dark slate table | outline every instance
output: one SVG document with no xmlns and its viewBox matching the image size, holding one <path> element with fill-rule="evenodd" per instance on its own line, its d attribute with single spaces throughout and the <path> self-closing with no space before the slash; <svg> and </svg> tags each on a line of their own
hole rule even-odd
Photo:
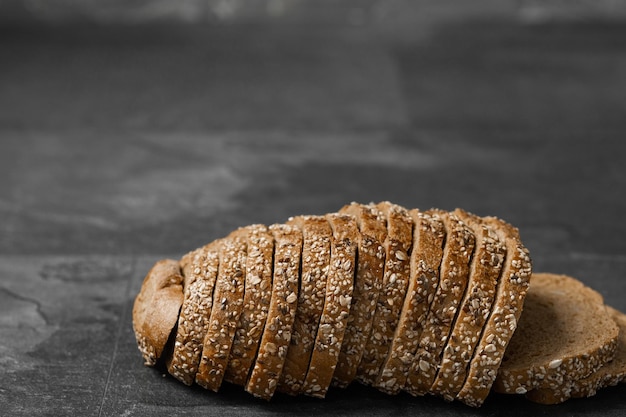
<svg viewBox="0 0 626 417">
<path fill-rule="evenodd" d="M 4 26 L 0 31 L 0 354 L 0 414 L 107 416 L 167 415 L 430 415 L 544 415 L 623 416 L 626 412 L 626 385 L 604 390 L 595 397 L 546 408 L 512 396 L 492 395 L 479 411 L 433 398 L 391 397 L 362 386 L 330 391 L 325 401 L 277 395 L 270 403 L 256 400 L 235 386 L 224 386 L 219 395 L 184 385 L 142 364 L 131 328 L 131 307 L 143 277 L 156 259 L 177 257 L 244 224 L 284 222 L 290 215 L 332 212 L 348 202 L 389 200 L 410 207 L 464 208 L 481 215 L 498 215 L 518 226 L 534 260 L 535 270 L 571 274 L 601 292 L 607 303 L 626 311 L 626 200 L 623 195 L 626 184 L 626 26 L 619 22 L 558 22 L 529 26 L 509 15 L 445 21 L 418 27 L 398 13 L 395 21 L 308 20 L 301 16 L 284 22 L 268 20 L 200 25 L 98 26 L 85 24 Z"/>
</svg>

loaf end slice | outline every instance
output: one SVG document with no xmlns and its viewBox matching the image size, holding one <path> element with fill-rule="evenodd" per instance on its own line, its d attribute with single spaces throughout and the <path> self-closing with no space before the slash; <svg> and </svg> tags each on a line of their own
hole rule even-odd
<svg viewBox="0 0 626 417">
<path fill-rule="evenodd" d="M 140 291 L 135 300 L 132 313 L 133 317 L 133 326 L 139 349 L 146 365 L 151 366 L 156 365 L 177 322 L 179 313 L 183 300 L 183 278 L 178 261 L 167 259 L 157 262 L 148 273 L 144 280 Z"/>
<path fill-rule="evenodd" d="M 606 309 L 601 295 L 574 278 L 564 275 L 542 273 L 533 275 L 525 304 L 524 313 L 520 319 L 518 328 L 511 340 L 498 373 L 498 377 L 494 385 L 494 390 L 501 393 L 524 394 L 538 388 L 557 389 L 568 382 L 587 377 L 613 358 L 617 344 L 619 328 Z"/>
</svg>

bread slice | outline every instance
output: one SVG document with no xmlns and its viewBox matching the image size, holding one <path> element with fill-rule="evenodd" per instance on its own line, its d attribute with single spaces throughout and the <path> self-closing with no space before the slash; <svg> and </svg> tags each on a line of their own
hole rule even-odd
<svg viewBox="0 0 626 417">
<path fill-rule="evenodd" d="M 456 214 L 433 209 L 429 214 L 439 216 L 443 221 L 446 231 L 446 240 L 440 270 L 439 284 L 435 293 L 424 327 L 419 345 L 410 368 L 405 388 L 407 392 L 413 395 L 423 395 L 429 392 L 441 363 L 444 348 L 447 342 L 455 318 L 459 310 L 459 306 L 468 283 L 470 260 L 474 250 L 475 238 L 472 231 Z"/>
<path fill-rule="evenodd" d="M 495 217 L 484 217 L 482 221 L 496 232 L 501 241 L 505 242 L 506 248 L 506 256 L 500 278 L 497 284 L 495 301 L 489 316 L 483 328 L 479 343 L 470 362 L 469 368 L 466 379 L 461 390 L 457 395 L 457 399 L 470 406 L 479 407 L 487 397 L 496 378 L 498 369 L 502 361 L 502 357 L 517 326 L 523 307 L 528 288 L 532 270 L 532 264 L 527 250 L 520 241 L 518 230 L 509 224 Z"/>
<path fill-rule="evenodd" d="M 383 279 L 385 250 L 382 246 L 387 233 L 385 216 L 374 207 L 356 203 L 352 203 L 343 207 L 339 212 L 352 215 L 356 218 L 359 229 L 357 244 L 357 267 L 350 313 L 342 347 L 333 378 L 334 386 L 346 387 L 354 380 L 372 327 L 372 321 Z"/>
<path fill-rule="evenodd" d="M 272 236 L 264 225 L 251 225 L 246 228 L 246 239 L 247 253 L 246 257 L 243 308 L 233 342 L 224 379 L 229 382 L 239 385 L 245 385 L 251 367 L 256 354 L 269 309 L 272 283 L 272 268 L 274 241 Z"/>
<path fill-rule="evenodd" d="M 370 385 L 375 383 L 380 371 L 389 351 L 406 293 L 410 274 L 409 255 L 411 249 L 413 221 L 405 208 L 388 202 L 381 202 L 375 206 L 387 217 L 387 236 L 384 243 L 385 251 L 385 260 L 383 284 L 378 298 L 369 339 L 357 371 L 357 378 L 363 383 Z"/>
<path fill-rule="evenodd" d="M 275 243 L 273 267 L 273 283 L 269 311 L 254 365 L 245 387 L 246 391 L 257 397 L 268 400 L 272 397 L 279 382 L 290 341 L 293 324 L 295 317 L 298 298 L 302 244 L 302 233 L 297 227 L 281 224 L 274 224 L 268 228 L 273 235 Z"/>
<path fill-rule="evenodd" d="M 430 393 L 438 395 L 449 401 L 453 400 L 462 387 L 465 380 L 468 365 L 477 344 L 483 327 L 491 311 L 495 297 L 496 285 L 500 275 L 506 251 L 504 244 L 493 230 L 482 223 L 481 218 L 458 208 L 454 213 L 473 230 L 476 241 L 475 252 L 471 261 L 468 285 L 454 322 L 452 330 L 443 354 L 440 367 L 434 382 L 430 389 Z"/>
<path fill-rule="evenodd" d="M 132 314 L 133 318 L 133 327 L 139 349 L 147 366 L 154 366 L 158 361 L 177 322 L 179 313 L 183 300 L 183 278 L 178 261 L 167 259 L 156 262 L 144 279 L 141 288 L 134 302 Z"/>
<path fill-rule="evenodd" d="M 209 390 L 218 391 L 220 387 L 225 374 L 232 345 L 243 306 L 245 282 L 246 248 L 246 229 L 239 229 L 222 240 L 219 249 L 219 265 L 208 326 L 204 337 L 202 353 L 195 379 L 196 383 Z"/>
<path fill-rule="evenodd" d="M 303 239 L 300 288 L 297 309 L 288 351 L 278 387 L 278 391 L 294 395 L 301 393 L 308 369 L 321 316 L 323 311 L 331 253 L 332 228 L 324 216 L 299 216 L 289 220 L 288 224 L 296 226 L 302 231 Z"/>
<path fill-rule="evenodd" d="M 410 257 L 410 276 L 409 285 L 389 352 L 375 384 L 381 391 L 391 394 L 397 394 L 404 386 L 408 376 L 408 372 L 418 346 L 429 309 L 439 282 L 439 270 L 443 255 L 443 248 L 445 240 L 445 228 L 440 218 L 414 209 L 409 212 L 414 222 L 413 235 L 413 245 Z"/>
<path fill-rule="evenodd" d="M 528 392 L 525 397 L 537 403 L 548 404 L 554 404 L 561 403 L 570 398 L 577 398 L 590 397 L 596 394 L 598 390 L 609 386 L 613 386 L 626 381 L 626 315 L 623 313 L 607 305 L 606 309 L 619 328 L 619 336 L 616 349 L 615 357 L 609 362 L 605 364 L 599 369 L 588 376 L 587 377 L 567 382 L 558 387 L 539 388 Z"/>
<path fill-rule="evenodd" d="M 191 385 L 194 381 L 203 348 L 204 338 L 208 328 L 213 297 L 213 292 L 218 271 L 219 259 L 219 240 L 189 253 L 182 258 L 180 263 L 184 277 L 184 298 L 180 312 L 172 355 L 167 359 L 166 364 L 169 373 L 186 385 Z"/>
<path fill-rule="evenodd" d="M 613 358 L 616 349 L 619 329 L 604 305 L 602 296 L 579 281 L 569 276 L 543 273 L 533 275 L 526 299 L 524 313 L 505 353 L 494 388 L 497 392 L 524 394 L 538 388 L 558 389 L 569 381 L 574 381 L 588 376 Z"/>
<path fill-rule="evenodd" d="M 354 217 L 346 214 L 333 213 L 325 215 L 332 229 L 330 267 L 327 281 L 324 305 L 317 332 L 315 342 L 303 388 L 303 392 L 308 395 L 321 398 L 325 397 L 327 391 L 331 383 L 341 349 L 351 305 L 356 264 L 358 233 L 358 227 Z"/>
</svg>

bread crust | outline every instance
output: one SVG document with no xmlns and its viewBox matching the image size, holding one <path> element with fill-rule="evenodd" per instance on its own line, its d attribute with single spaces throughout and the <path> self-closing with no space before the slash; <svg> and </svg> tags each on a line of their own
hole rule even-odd
<svg viewBox="0 0 626 417">
<path fill-rule="evenodd" d="M 497 284 L 496 298 L 488 319 L 484 327 L 469 368 L 466 379 L 456 398 L 470 406 L 479 407 L 487 397 L 496 378 L 498 369 L 501 363 L 503 355 L 516 328 L 520 317 L 531 277 L 532 269 L 531 260 L 527 250 L 520 240 L 518 230 L 502 220 L 495 217 L 484 217 L 483 222 L 495 231 L 506 246 L 506 256 L 500 278 Z"/>
<path fill-rule="evenodd" d="M 303 386 L 303 392 L 308 395 L 320 398 L 324 398 L 331 383 L 340 353 L 350 311 L 354 282 L 358 229 L 355 218 L 350 215 L 335 213 L 325 215 L 332 229 L 331 254 L 324 306 L 316 336 L 315 343 L 306 377 Z"/>
<path fill-rule="evenodd" d="M 205 388 L 214 391 L 218 391 L 224 378 L 235 334 L 242 310 L 244 297 L 246 254 L 246 229 L 239 229 L 222 240 L 219 249 L 219 267 L 214 292 L 208 327 L 204 338 L 202 353 L 195 379 L 196 383 Z"/>
<path fill-rule="evenodd" d="M 379 294 L 382 286 L 385 257 L 385 252 L 383 245 L 387 232 L 385 216 L 374 207 L 356 203 L 353 203 L 342 208 L 339 212 L 355 216 L 359 230 L 357 238 L 357 266 L 351 306 L 345 335 L 338 362 L 333 377 L 333 385 L 340 387 L 347 387 L 356 377 L 357 370 L 371 332 L 373 318 Z"/>
<path fill-rule="evenodd" d="M 414 222 L 413 235 L 413 246 L 410 257 L 410 278 L 407 292 L 389 352 L 375 384 L 378 389 L 389 394 L 397 394 L 404 386 L 408 377 L 408 373 L 419 343 L 429 309 L 439 282 L 439 270 L 443 254 L 443 247 L 445 239 L 445 228 L 439 216 L 435 216 L 413 209 L 409 213 Z"/>
<path fill-rule="evenodd" d="M 293 324 L 296 312 L 299 287 L 300 265 L 302 246 L 302 233 L 297 227 L 283 224 L 275 224 L 268 227 L 275 240 L 273 271 L 273 283 L 269 311 L 254 365 L 245 387 L 246 391 L 257 397 L 268 400 L 273 396 L 279 382 L 290 341 Z"/>
<path fill-rule="evenodd" d="M 357 371 L 357 379 L 366 384 L 370 385 L 374 384 L 389 350 L 399 318 L 406 293 L 410 274 L 409 255 L 412 244 L 412 235 L 413 221 L 405 208 L 386 201 L 377 204 L 376 208 L 386 215 L 387 221 L 387 235 L 384 243 L 385 253 L 385 262 L 383 280 L 383 284 L 378 298 L 369 339 Z"/>
<path fill-rule="evenodd" d="M 440 280 L 428 313 L 420 342 L 409 371 L 405 390 L 413 395 L 423 395 L 428 393 L 436 377 L 441 363 L 444 347 L 447 342 L 465 290 L 468 284 L 470 260 L 474 250 L 475 238 L 473 233 L 457 215 L 439 210 L 430 210 L 429 214 L 438 216 L 443 220 L 446 230 L 446 240 L 440 270 Z"/>
<path fill-rule="evenodd" d="M 193 384 L 203 348 L 203 343 L 208 327 L 213 298 L 213 293 L 219 265 L 219 240 L 187 254 L 180 261 L 184 278 L 184 297 L 178 321 L 173 352 L 166 360 L 167 369 L 170 374 L 188 386 Z"/>
<path fill-rule="evenodd" d="M 244 385 L 246 381 L 259 345 L 269 308 L 272 282 L 272 262 L 274 243 L 273 237 L 264 225 L 252 225 L 245 228 L 247 252 L 245 270 L 245 280 L 243 304 L 243 308 L 232 345 L 225 376 L 225 381 L 238 385 Z"/>
<path fill-rule="evenodd" d="M 176 325 L 183 300 L 183 279 L 178 260 L 165 259 L 159 261 L 153 266 L 144 279 L 140 291 L 135 300 L 132 313 L 133 319 L 133 326 L 139 349 L 143 357 L 146 366 L 155 366 L 161 355 L 173 329 Z"/>
<path fill-rule="evenodd" d="M 293 395 L 300 394 L 303 388 L 315 342 L 318 327 L 323 310 L 331 255 L 332 228 L 324 216 L 299 216 L 289 220 L 288 223 L 297 227 L 302 231 L 303 239 L 300 287 L 298 303 L 291 339 L 278 389 L 281 392 Z"/>
<path fill-rule="evenodd" d="M 472 229 L 476 238 L 476 247 L 470 266 L 469 282 L 462 301 L 447 344 L 445 348 L 439 371 L 430 391 L 434 394 L 438 395 L 449 401 L 453 400 L 462 387 L 467 373 L 467 368 L 472 357 L 483 327 L 492 308 L 495 297 L 496 287 L 500 274 L 506 252 L 505 246 L 494 231 L 481 222 L 480 217 L 457 208 L 454 213 Z"/>
</svg>

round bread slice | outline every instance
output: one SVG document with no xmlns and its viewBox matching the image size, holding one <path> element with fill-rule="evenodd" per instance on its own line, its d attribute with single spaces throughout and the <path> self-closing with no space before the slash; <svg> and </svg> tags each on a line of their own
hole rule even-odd
<svg viewBox="0 0 626 417">
<path fill-rule="evenodd" d="M 178 320 L 178 316 L 183 300 L 183 278 L 178 261 L 167 259 L 156 262 L 144 279 L 140 290 L 134 302 L 132 314 L 133 320 L 133 327 L 139 349 L 143 357 L 145 365 L 150 366 L 156 365 Z"/>
<path fill-rule="evenodd" d="M 444 351 L 437 377 L 430 389 L 430 393 L 440 396 L 449 401 L 453 400 L 462 387 L 465 380 L 467 369 L 480 336 L 483 327 L 489 315 L 495 298 L 496 286 L 501 272 L 506 250 L 504 244 L 493 230 L 482 223 L 481 218 L 458 208 L 454 213 L 473 230 L 476 240 L 475 251 L 471 261 L 468 285 L 454 322 L 453 328 Z"/>
<path fill-rule="evenodd" d="M 603 365 L 602 367 L 585 378 L 569 381 L 558 387 L 539 388 L 528 392 L 525 397 L 537 403 L 548 404 L 556 404 L 561 403 L 570 398 L 577 398 L 590 397 L 595 395 L 597 391 L 605 387 L 613 386 L 626 381 L 626 315 L 619 311 L 611 307 L 607 306 L 607 311 L 620 329 L 615 356 L 611 361 Z"/>
<path fill-rule="evenodd" d="M 372 321 L 383 279 L 385 251 L 383 245 L 387 231 L 385 217 L 380 211 L 373 207 L 356 203 L 352 203 L 343 207 L 339 212 L 352 215 L 356 218 L 359 229 L 357 255 L 357 266 L 351 307 L 346 330 L 340 354 L 333 378 L 333 385 L 344 388 L 354 380 L 372 327 Z"/>
<path fill-rule="evenodd" d="M 246 391 L 257 397 L 268 400 L 272 397 L 278 385 L 291 339 L 292 328 L 296 313 L 299 287 L 301 253 L 302 249 L 302 234 L 298 227 L 282 224 L 273 224 L 269 229 L 275 240 L 273 271 L 273 283 L 269 311 L 254 364 L 245 387 Z"/>
<path fill-rule="evenodd" d="M 320 319 L 324 306 L 325 295 L 331 255 L 332 228 L 324 216 L 299 216 L 291 219 L 287 223 L 297 227 L 302 231 L 303 239 L 300 287 L 297 309 L 288 351 L 278 387 L 278 391 L 293 395 L 299 394 L 302 390 L 304 381 L 306 377 Z"/>
<path fill-rule="evenodd" d="M 357 379 L 365 384 L 371 385 L 375 383 L 381 368 L 388 354 L 392 342 L 406 294 L 410 275 L 410 260 L 409 256 L 413 238 L 412 234 L 413 222 L 407 210 L 401 206 L 387 202 L 377 203 L 376 208 L 382 212 L 387 219 L 387 235 L 384 243 L 385 251 L 385 262 L 383 280 L 383 284 L 378 298 L 369 339 L 357 371 Z"/>
<path fill-rule="evenodd" d="M 500 278 L 497 284 L 495 301 L 489 316 L 483 328 L 479 343 L 471 360 L 466 379 L 456 398 L 467 405 L 479 407 L 487 397 L 496 378 L 498 369 L 502 361 L 503 354 L 506 349 L 519 321 L 531 276 L 532 267 L 530 258 L 527 250 L 520 241 L 518 230 L 507 223 L 495 217 L 483 217 L 483 223 L 494 230 L 506 246 L 506 256 Z"/>
<path fill-rule="evenodd" d="M 420 342 L 410 369 L 404 390 L 413 395 L 423 395 L 429 392 L 441 363 L 443 352 L 469 280 L 469 266 L 475 243 L 475 238 L 472 231 L 456 214 L 432 209 L 429 214 L 439 216 L 443 221 L 446 231 L 446 240 L 440 269 L 439 284 L 436 291 L 425 323 Z"/>
<path fill-rule="evenodd" d="M 274 241 L 272 236 L 264 225 L 253 225 L 246 227 L 247 251 L 245 271 L 245 279 L 243 308 L 233 342 L 224 379 L 228 382 L 241 386 L 245 385 L 246 381 L 257 351 L 269 309 L 272 283 L 272 268 Z"/>
<path fill-rule="evenodd" d="M 524 313 L 505 353 L 494 387 L 496 392 L 524 394 L 538 388 L 557 389 L 570 381 L 587 377 L 613 358 L 616 349 L 619 329 L 604 305 L 602 296 L 576 279 L 565 275 L 547 274 L 533 274 L 525 303 Z"/>
<path fill-rule="evenodd" d="M 327 281 L 324 305 L 317 332 L 315 342 L 303 388 L 303 392 L 308 395 L 320 398 L 324 398 L 331 383 L 341 350 L 350 311 L 353 290 L 359 231 L 354 217 L 346 214 L 333 213 L 325 215 L 332 229 L 330 267 Z"/>
<path fill-rule="evenodd" d="M 224 377 L 230 353 L 243 305 L 245 282 L 246 248 L 246 229 L 239 229 L 222 240 L 219 249 L 219 267 L 214 291 L 209 323 L 203 343 L 203 348 L 195 379 L 196 383 L 205 388 L 214 391 L 218 391 Z"/>
<path fill-rule="evenodd" d="M 413 231 L 413 246 L 410 257 L 410 278 L 407 294 L 405 298 L 397 328 L 396 328 L 389 353 L 382 367 L 378 378 L 375 384 L 380 390 L 389 394 L 397 394 L 404 386 L 408 376 L 408 372 L 418 346 L 429 309 L 439 282 L 439 270 L 443 255 L 443 249 L 445 238 L 445 228 L 439 216 L 432 216 L 418 210 L 414 209 L 409 212 L 415 224 Z"/>
<path fill-rule="evenodd" d="M 203 348 L 204 339 L 208 327 L 213 297 L 213 292 L 217 275 L 219 262 L 219 245 L 216 241 L 185 255 L 180 262 L 184 278 L 184 297 L 179 317 L 172 355 L 167 359 L 166 364 L 168 372 L 186 385 L 191 385 L 194 381 Z"/>
</svg>

